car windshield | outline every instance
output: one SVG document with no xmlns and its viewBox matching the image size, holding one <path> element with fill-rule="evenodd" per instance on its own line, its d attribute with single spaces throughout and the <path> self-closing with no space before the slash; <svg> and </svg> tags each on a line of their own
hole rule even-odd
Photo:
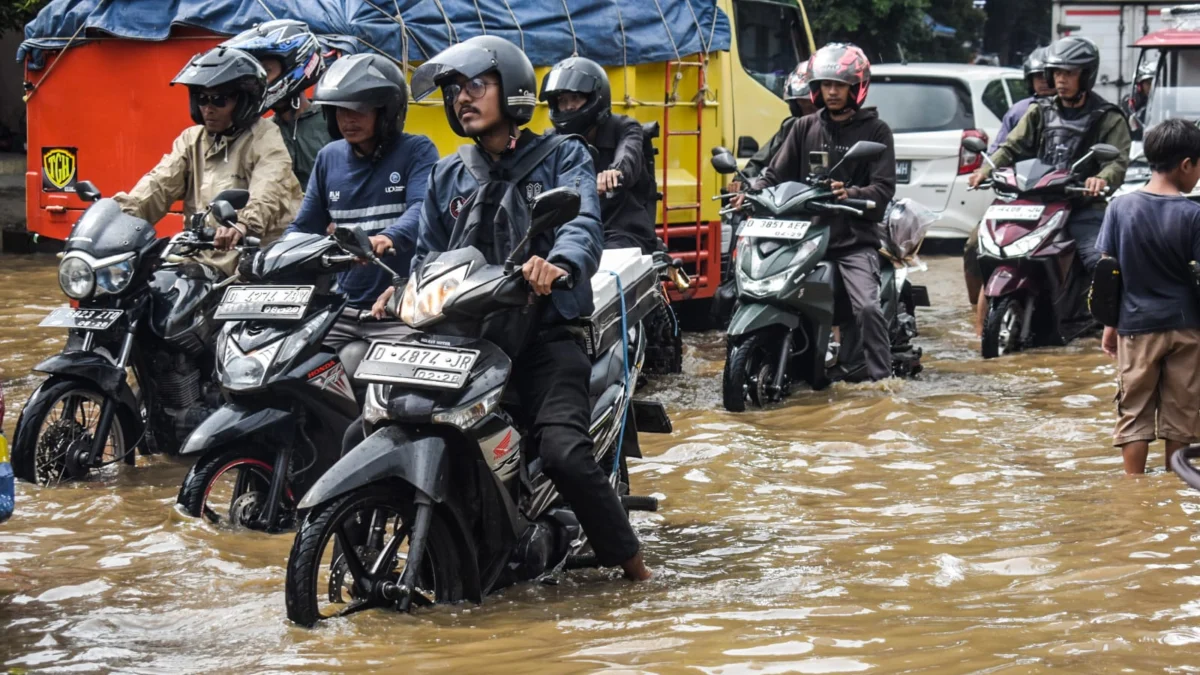
<svg viewBox="0 0 1200 675">
<path fill-rule="evenodd" d="M 943 80 L 919 80 L 882 77 L 871 81 L 867 104 L 876 106 L 882 119 L 887 123 L 894 133 L 975 129 L 973 111 L 968 90 L 960 83 Z"/>
<path fill-rule="evenodd" d="M 1159 64 L 1147 103 L 1145 118 L 1145 126 L 1149 128 L 1167 119 L 1177 117 L 1194 120 L 1200 120 L 1200 49 L 1171 49 L 1162 51 L 1159 57 Z M 1152 54 L 1143 55 L 1143 61 L 1154 58 Z"/>
<path fill-rule="evenodd" d="M 789 76 L 801 61 L 807 58 L 808 50 L 802 21 L 796 3 L 783 0 L 738 0 L 734 3 L 739 57 L 743 68 L 756 80 L 782 99 L 784 86 Z"/>
</svg>

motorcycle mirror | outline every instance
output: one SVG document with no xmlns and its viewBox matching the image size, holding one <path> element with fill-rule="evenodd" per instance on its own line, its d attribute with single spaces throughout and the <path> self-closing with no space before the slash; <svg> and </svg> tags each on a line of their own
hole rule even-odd
<svg viewBox="0 0 1200 675">
<path fill-rule="evenodd" d="M 732 154 L 732 152 L 728 149 L 723 146 L 714 146 L 711 151 L 711 156 L 715 157 L 722 154 Z"/>
<path fill-rule="evenodd" d="M 732 174 L 738 171 L 737 161 L 733 155 L 727 150 L 721 149 L 725 151 L 713 156 L 711 160 L 711 164 L 716 171 L 721 174 Z"/>
<path fill-rule="evenodd" d="M 580 205 L 580 196 L 578 192 L 570 188 L 561 187 L 546 191 L 538 195 L 534 200 L 531 211 L 531 223 L 526 239 L 530 239 L 544 233 L 552 230 L 572 220 L 578 216 Z"/>
<path fill-rule="evenodd" d="M 100 190 L 89 181 L 80 181 L 75 186 L 75 191 L 78 197 L 83 201 L 94 202 L 99 200 L 102 196 Z"/>
<path fill-rule="evenodd" d="M 841 161 L 875 158 L 882 154 L 888 147 L 882 143 L 867 141 L 859 141 L 852 146 L 843 157 Z"/>
<path fill-rule="evenodd" d="M 1092 146 L 1088 151 L 1099 161 L 1105 163 L 1115 160 L 1120 156 L 1120 151 L 1113 145 L 1103 143 L 1099 143 Z"/>
<path fill-rule="evenodd" d="M 333 237 L 344 250 L 357 257 L 370 259 L 374 253 L 368 236 L 360 227 L 352 225 L 339 225 L 334 230 Z"/>
<path fill-rule="evenodd" d="M 239 210 L 245 207 L 248 202 L 250 195 L 249 190 L 239 189 L 228 189 L 220 192 L 214 200 L 214 203 L 218 201 L 224 201 L 231 205 L 235 210 Z"/>
<path fill-rule="evenodd" d="M 985 153 L 987 149 L 987 143 L 982 138 L 976 137 L 969 137 L 962 139 L 961 143 L 964 148 L 975 153 Z"/>
<path fill-rule="evenodd" d="M 213 217 L 220 224 L 227 227 L 233 227 L 238 221 L 237 211 L 229 202 L 219 199 L 213 202 L 210 206 L 210 210 Z"/>
</svg>

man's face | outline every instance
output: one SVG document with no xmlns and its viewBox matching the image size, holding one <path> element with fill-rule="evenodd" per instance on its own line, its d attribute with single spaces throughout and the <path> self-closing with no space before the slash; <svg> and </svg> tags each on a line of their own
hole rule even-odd
<svg viewBox="0 0 1200 675">
<path fill-rule="evenodd" d="M 233 113 L 236 102 L 236 94 L 209 89 L 203 89 L 196 98 L 199 106 L 204 125 L 207 131 L 214 134 L 221 133 L 229 129 L 233 123 Z"/>
<path fill-rule="evenodd" d="M 574 112 L 582 108 L 587 102 L 588 98 L 586 95 L 575 92 L 565 92 L 557 95 L 557 107 L 560 112 Z"/>
<path fill-rule="evenodd" d="M 1049 83 L 1043 75 L 1035 74 L 1032 78 L 1035 95 L 1044 97 L 1047 96 L 1053 96 L 1056 92 L 1055 88 Z"/>
<path fill-rule="evenodd" d="M 260 61 L 265 70 L 267 75 L 267 80 L 269 84 L 273 84 L 282 74 L 283 70 L 281 61 L 275 58 L 267 57 Z"/>
<path fill-rule="evenodd" d="M 356 145 L 370 141 L 374 138 L 378 113 L 378 109 L 372 109 L 366 112 L 360 112 L 339 106 L 336 110 L 336 119 L 340 133 L 351 145 Z"/>
<path fill-rule="evenodd" d="M 449 85 L 447 94 L 453 96 L 453 107 L 456 116 L 467 136 L 479 136 L 503 123 L 503 116 L 500 103 L 501 90 L 498 77 L 493 72 L 473 78 L 458 76 L 453 84 Z"/>
<path fill-rule="evenodd" d="M 844 83 L 828 81 L 821 81 L 820 85 L 823 99 L 826 107 L 830 112 L 836 113 L 841 112 L 849 105 L 850 86 Z"/>
<path fill-rule="evenodd" d="M 1147 96 L 1149 95 L 1152 88 L 1152 79 L 1141 80 L 1137 85 L 1138 89 L 1142 95 Z"/>
<path fill-rule="evenodd" d="M 1060 97 L 1067 99 L 1073 99 L 1079 94 L 1080 88 L 1080 70 L 1074 70 L 1056 69 L 1053 72 L 1055 90 Z"/>
</svg>

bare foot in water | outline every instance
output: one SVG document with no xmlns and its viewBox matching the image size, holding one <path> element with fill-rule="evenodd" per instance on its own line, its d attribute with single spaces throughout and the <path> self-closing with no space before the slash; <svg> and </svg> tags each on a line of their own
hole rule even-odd
<svg viewBox="0 0 1200 675">
<path fill-rule="evenodd" d="M 624 571 L 625 578 L 637 582 L 649 580 L 653 575 L 649 568 L 645 565 L 642 553 L 640 552 L 633 557 L 626 561 L 621 565 Z"/>
</svg>

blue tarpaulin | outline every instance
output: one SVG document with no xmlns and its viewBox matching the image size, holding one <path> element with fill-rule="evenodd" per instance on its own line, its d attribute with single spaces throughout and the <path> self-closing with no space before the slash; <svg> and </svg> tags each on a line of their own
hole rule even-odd
<svg viewBox="0 0 1200 675">
<path fill-rule="evenodd" d="M 345 52 L 380 51 L 401 61 L 406 47 L 409 61 L 422 61 L 451 44 L 485 33 L 501 36 L 521 45 L 535 65 L 550 65 L 575 53 L 607 65 L 635 64 L 664 61 L 696 53 L 728 50 L 730 41 L 729 21 L 713 0 L 52 0 L 25 29 L 25 39 L 17 53 L 18 60 L 29 59 L 31 67 L 40 67 L 43 50 L 61 49 L 73 38 L 76 45 L 89 37 L 106 36 L 148 40 L 166 40 L 172 26 L 191 26 L 230 36 L 273 17 L 304 20 L 327 45 Z"/>
</svg>

